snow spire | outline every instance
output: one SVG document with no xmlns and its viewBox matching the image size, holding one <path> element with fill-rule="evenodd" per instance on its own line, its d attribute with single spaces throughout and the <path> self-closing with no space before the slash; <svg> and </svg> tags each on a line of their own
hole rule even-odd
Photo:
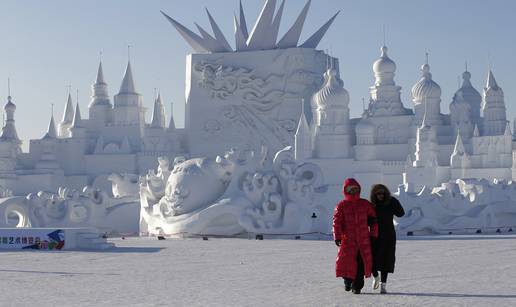
<svg viewBox="0 0 516 307">
<path fill-rule="evenodd" d="M 277 43 L 278 34 L 286 0 L 282 0 L 278 10 L 275 15 L 277 0 L 265 0 L 264 5 L 250 33 L 248 31 L 245 15 L 243 11 L 242 2 L 239 3 L 239 17 L 235 15 L 233 20 L 235 29 L 236 50 L 267 50 L 293 48 L 297 47 L 302 28 L 307 15 L 311 0 L 308 1 L 296 20 L 286 33 L 281 40 Z M 211 36 L 203 29 L 197 25 L 197 27 L 201 35 L 195 33 L 180 23 L 161 11 L 163 15 L 194 50 L 199 53 L 212 53 L 233 51 L 209 11 L 208 16 L 215 37 Z M 333 22 L 339 12 L 337 12 L 299 47 L 304 48 L 316 48 Z"/>
<path fill-rule="evenodd" d="M 162 11 L 161 12 L 164 16 L 176 29 L 179 33 L 195 51 L 201 53 L 208 52 L 210 48 L 206 47 L 205 40 L 201 37 L 190 30 L 172 18 Z"/>
<path fill-rule="evenodd" d="M 271 30 L 268 36 L 268 42 L 267 44 L 273 48 L 277 45 L 276 44 L 278 36 L 279 29 L 283 13 L 285 2 L 285 0 L 282 0 L 281 4 L 275 16 L 271 25 Z"/>
<path fill-rule="evenodd" d="M 278 43 L 277 47 L 281 49 L 288 48 L 294 48 L 297 46 L 303 27 L 305 21 L 311 4 L 311 0 L 308 0 L 294 23 L 288 31 L 284 35 Z"/>
<path fill-rule="evenodd" d="M 465 149 L 464 144 L 461 137 L 460 131 L 458 131 L 456 140 L 453 152 L 450 157 L 450 166 L 453 168 L 469 168 L 471 164 L 471 162 L 468 154 Z"/>
<path fill-rule="evenodd" d="M 97 75 L 96 79 L 95 84 L 105 84 L 103 73 L 102 61 L 99 61 L 99 66 L 98 68 Z"/>
<path fill-rule="evenodd" d="M 242 1 L 240 0 L 239 5 L 239 27 L 243 35 L 245 41 L 247 41 L 249 35 L 247 27 L 247 25 L 243 8 L 242 3 Z"/>
<path fill-rule="evenodd" d="M 171 102 L 170 105 L 170 119 L 168 129 L 170 131 L 174 131 L 176 129 L 174 120 L 173 111 L 173 102 Z"/>
<path fill-rule="evenodd" d="M 104 79 L 103 72 L 103 66 L 101 60 L 98 67 L 96 79 L 94 83 L 92 84 L 91 89 L 92 94 L 91 95 L 91 100 L 88 107 L 91 108 L 94 106 L 99 106 L 99 105 L 112 107 L 110 100 L 108 92 L 107 84 Z M 90 119 L 94 119 L 98 114 L 95 114 L 90 111 Z M 101 111 L 104 112 L 106 111 Z"/>
<path fill-rule="evenodd" d="M 61 123 L 65 124 L 66 123 L 71 123 L 73 119 L 74 113 L 74 109 L 71 94 L 71 93 L 69 90 L 67 101 L 65 105 L 65 107 L 62 120 Z"/>
<path fill-rule="evenodd" d="M 238 21 L 236 15 L 234 15 L 234 25 L 235 37 L 235 41 L 236 51 L 241 51 L 247 49 L 246 38 Z"/>
<path fill-rule="evenodd" d="M 7 140 L 19 142 L 21 143 L 17 134 L 14 117 L 14 113 L 16 109 L 16 105 L 12 102 L 12 98 L 10 95 L 10 89 L 9 94 L 7 98 L 7 102 L 4 108 L 5 113 L 6 117 L 5 123 L 1 130 L 0 140 Z"/>
<path fill-rule="evenodd" d="M 486 83 L 486 89 L 491 89 L 498 90 L 498 85 L 494 76 L 491 69 L 489 69 L 488 74 L 488 75 Z"/>
<path fill-rule="evenodd" d="M 271 34 L 269 32 L 273 19 L 277 0 L 266 0 L 261 12 L 254 26 L 249 35 L 247 42 L 248 47 L 254 50 L 267 49 L 271 49 L 273 46 L 266 45 L 268 36 Z"/>
<path fill-rule="evenodd" d="M 166 119 L 165 118 L 164 108 L 160 93 L 159 91 L 157 97 L 155 100 L 153 110 L 151 125 L 152 128 L 164 128 Z"/>
<path fill-rule="evenodd" d="M 454 148 L 453 154 L 459 154 L 461 155 L 465 153 L 465 150 L 461 135 L 459 130 L 457 134 L 456 140 Z"/>
<path fill-rule="evenodd" d="M 81 127 L 81 120 L 82 122 L 80 111 L 79 104 L 77 100 L 74 116 L 73 119 L 72 128 L 77 128 Z"/>
<path fill-rule="evenodd" d="M 213 32 L 215 36 L 216 41 L 220 43 L 223 47 L 223 52 L 229 52 L 233 50 L 227 41 L 224 35 L 215 21 L 207 8 L 205 8 Z"/>
<path fill-rule="evenodd" d="M 491 69 L 489 69 L 485 89 L 484 87 L 482 108 L 483 116 L 483 135 L 503 135 L 506 127 L 506 109 L 504 99 L 504 93 L 501 87 L 497 83 Z"/>
<path fill-rule="evenodd" d="M 312 157 L 312 147 L 311 140 L 312 138 L 310 132 L 310 128 L 306 119 L 305 112 L 305 105 L 304 99 L 302 99 L 301 108 L 301 113 L 297 129 L 295 135 L 295 147 L 294 145 L 295 153 L 295 159 L 300 160 L 310 158 Z"/>
<path fill-rule="evenodd" d="M 305 115 L 304 106 L 304 100 L 303 98 L 301 113 L 296 132 L 296 135 L 300 135 L 303 134 L 311 132 Z"/>
<path fill-rule="evenodd" d="M 53 112 L 52 112 L 48 128 L 46 133 L 43 138 L 43 139 L 56 138 L 57 136 Z"/>
<path fill-rule="evenodd" d="M 69 86 L 67 102 L 66 102 L 62 120 L 58 125 L 58 136 L 63 138 L 70 137 L 70 132 L 69 128 L 71 127 L 74 115 L 74 109 L 72 99 L 70 86 Z"/>
<path fill-rule="evenodd" d="M 119 94 L 136 94 L 136 91 L 132 72 L 130 59 L 128 61 L 124 75 L 121 86 L 119 92 Z"/>
<path fill-rule="evenodd" d="M 322 26 L 299 47 L 303 48 L 316 48 L 322 39 L 333 22 L 340 12 L 340 10 L 336 13 Z"/>
<path fill-rule="evenodd" d="M 194 23 L 196 26 L 201 35 L 205 41 L 206 45 L 212 50 L 218 52 L 226 52 L 228 51 L 226 47 L 225 47 L 210 34 L 199 25 L 196 23 Z"/>
</svg>

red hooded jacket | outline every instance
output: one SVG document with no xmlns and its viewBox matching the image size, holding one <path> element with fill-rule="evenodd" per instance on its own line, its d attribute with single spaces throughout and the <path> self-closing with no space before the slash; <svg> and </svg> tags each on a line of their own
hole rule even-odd
<svg viewBox="0 0 516 307">
<path fill-rule="evenodd" d="M 372 204 L 367 200 L 360 198 L 360 192 L 361 188 L 358 182 L 352 178 L 348 178 L 345 182 L 343 188 L 344 199 L 338 203 L 335 209 L 333 219 L 333 232 L 335 240 L 341 240 L 341 243 L 336 261 L 336 276 L 354 279 L 357 271 L 357 266 L 356 256 L 359 251 L 364 264 L 364 276 L 369 277 L 372 271 L 372 255 L 370 237 L 378 237 L 378 226 L 376 220 L 376 214 Z M 346 193 L 347 186 L 357 186 L 359 189 L 359 193 L 352 195 Z"/>
</svg>

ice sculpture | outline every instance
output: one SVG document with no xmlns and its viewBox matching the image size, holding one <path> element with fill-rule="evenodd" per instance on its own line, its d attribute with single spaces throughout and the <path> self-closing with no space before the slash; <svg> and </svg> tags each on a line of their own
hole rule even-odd
<svg viewBox="0 0 516 307">
<path fill-rule="evenodd" d="M 456 179 L 458 180 L 444 183 L 439 187 L 431 189 L 425 187 L 418 193 L 407 193 L 407 186 L 401 186 L 396 195 L 406 210 L 406 215 L 398 221 L 397 229 L 402 233 L 411 232 L 422 234 L 435 233 L 447 234 L 452 233 L 473 233 L 479 231 L 489 231 L 494 232 L 499 229 L 509 230 L 515 226 L 516 216 L 516 182 L 495 180 L 491 182 L 484 179 Z"/>
<path fill-rule="evenodd" d="M 328 225 L 328 216 L 322 213 L 320 218 L 325 220 L 314 225 L 313 218 L 321 212 L 326 212 L 321 202 L 321 197 L 326 188 L 323 182 L 322 172 L 317 165 L 310 163 L 299 163 L 294 160 L 292 147 L 288 147 L 276 153 L 272 162 L 267 159 L 267 149 L 263 146 L 261 152 L 233 149 L 222 157 L 210 158 L 199 158 L 175 162 L 169 176 L 157 176 L 164 171 L 159 169 L 157 175 L 153 170 L 142 179 L 140 188 L 141 216 L 140 229 L 142 233 L 172 235 L 237 235 L 243 233 L 278 234 L 294 234 L 325 230 Z"/>
<path fill-rule="evenodd" d="M 307 14 L 312 0 L 308 0 L 294 23 L 282 38 L 278 42 L 278 33 L 285 3 L 285 0 L 283 0 L 275 15 L 276 0 L 266 0 L 264 4 L 261 12 L 251 32 L 248 32 L 242 5 L 240 1 L 239 21 L 234 16 L 235 39 L 237 51 L 244 50 L 257 50 L 284 49 L 297 47 Z M 233 51 L 227 40 L 207 8 L 206 11 L 207 15 L 214 34 L 213 36 L 206 30 L 196 23 L 196 26 L 199 31 L 199 35 L 189 29 L 162 11 L 161 12 L 164 16 L 195 51 L 201 53 L 220 53 Z M 339 13 L 340 11 L 333 15 L 330 19 L 311 35 L 305 42 L 300 45 L 301 48 L 316 48 Z"/>
<path fill-rule="evenodd" d="M 117 198 L 121 197 L 132 196 L 138 196 L 139 192 L 139 178 L 137 175 L 124 173 L 122 174 L 112 173 L 114 174 L 109 175 L 107 179 L 112 182 L 112 190 L 113 196 Z"/>
<path fill-rule="evenodd" d="M 139 203 L 137 197 L 128 196 L 124 197 L 110 197 L 107 192 L 86 187 L 81 191 L 64 188 L 60 188 L 57 194 L 41 191 L 37 193 L 32 193 L 25 197 L 9 197 L 0 199 L 0 227 L 77 227 L 96 228 L 103 232 L 120 234 L 129 233 L 138 234 Z"/>
</svg>

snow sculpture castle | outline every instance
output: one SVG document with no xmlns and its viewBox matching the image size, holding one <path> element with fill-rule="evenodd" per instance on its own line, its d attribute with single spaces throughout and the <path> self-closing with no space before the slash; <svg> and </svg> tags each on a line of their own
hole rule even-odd
<svg viewBox="0 0 516 307">
<path fill-rule="evenodd" d="M 29 152 L 22 153 L 14 122 L 15 106 L 10 96 L 5 107 L 7 117 L 0 139 L 0 185 L 20 195 L 39 190 L 56 191 L 61 185 L 79 189 L 86 185 L 105 188 L 110 173 L 142 174 L 155 167 L 158 156 L 215 156 L 232 147 L 259 152 L 263 144 L 273 153 L 293 144 L 296 159 L 310 161 L 322 169 L 326 183 L 338 189 L 344 177 L 353 176 L 366 185 L 381 181 L 392 188 L 403 182 L 409 190 L 416 191 L 425 185 L 437 186 L 442 182 L 459 178 L 513 179 L 513 139 L 505 108 L 503 92 L 490 70 L 483 96 L 470 84 L 470 71 L 463 72 L 463 83 L 450 102 L 450 114 L 441 114 L 441 89 L 433 79 L 428 61 L 421 67 L 422 77 L 412 88 L 413 108 L 406 108 L 400 98 L 401 87 L 395 84 L 396 63 L 388 56 L 388 47 L 382 46 L 380 57 L 373 64 L 375 82 L 370 88 L 370 103 L 361 118 L 350 118 L 349 104 L 353 103 L 340 78 L 338 60 L 316 49 L 338 13 L 332 17 L 304 42 L 298 44 L 311 1 L 307 2 L 294 23 L 279 40 L 278 33 L 285 1 L 276 9 L 277 0 L 267 0 L 252 30 L 248 31 L 241 4 L 239 18 L 234 18 L 235 49 L 231 47 L 211 14 L 207 12 L 213 35 L 197 24 L 198 35 L 167 15 L 162 13 L 196 52 L 186 57 L 186 116 L 184 129 L 175 128 L 172 113 L 167 127 L 161 96 L 155 99 L 151 123 L 146 123 L 143 99 L 136 89 L 130 61 L 127 66 L 119 91 L 111 102 L 100 62 L 92 92 L 88 120 L 82 117 L 78 104 L 74 107 L 70 94 L 61 120 L 57 127 L 52 115 L 47 131 L 41 139 L 30 141 Z"/>
<path fill-rule="evenodd" d="M 421 67 L 422 77 L 412 88 L 413 111 L 404 107 L 400 99 L 400 87 L 394 83 L 396 64 L 387 56 L 388 47 L 382 46 L 380 58 L 373 63 L 375 82 L 370 89 L 370 101 L 361 118 L 353 119 L 349 117 L 349 95 L 331 67 L 326 71 L 324 85 L 312 98 L 314 120 L 310 126 L 302 113 L 295 136 L 296 156 L 301 159 L 307 159 L 321 166 L 327 182 L 338 185 L 344 176 L 353 176 L 368 185 L 377 182 L 383 182 L 394 188 L 403 181 L 409 191 L 419 191 L 423 186 L 434 187 L 448 181 L 462 178 L 513 179 L 513 138 L 509 123 L 506 118 L 503 90 L 498 85 L 490 69 L 482 97 L 470 82 L 471 74 L 467 69 L 463 74 L 462 86 L 457 90 L 450 104 L 450 114 L 442 114 L 440 109 L 441 99 L 441 87 L 433 80 L 428 61 Z"/>
<path fill-rule="evenodd" d="M 175 128 L 172 115 L 168 128 L 166 124 L 163 103 L 159 93 L 155 101 L 151 124 L 144 122 L 145 109 L 142 103 L 142 97 L 136 89 L 129 61 L 119 91 L 114 97 L 114 104 L 110 101 L 107 85 L 104 81 L 102 63 L 99 64 L 96 80 L 93 85 L 88 119 L 83 119 L 78 103 L 74 107 L 70 93 L 66 103 L 62 120 L 57 126 L 52 114 L 47 131 L 40 140 L 30 140 L 29 153 L 21 152 L 21 142 L 17 135 L 14 123 L 14 114 L 16 107 L 9 95 L 5 110 L 7 118 L 0 140 L 0 185 L 13 191 L 16 196 L 41 190 L 48 191 L 57 191 L 58 187 L 66 186 L 78 189 L 88 185 L 105 188 L 109 186 L 107 178 L 111 172 L 132 173 L 138 174 L 154 167 L 157 156 L 183 152 L 179 145 L 182 131 Z"/>
</svg>

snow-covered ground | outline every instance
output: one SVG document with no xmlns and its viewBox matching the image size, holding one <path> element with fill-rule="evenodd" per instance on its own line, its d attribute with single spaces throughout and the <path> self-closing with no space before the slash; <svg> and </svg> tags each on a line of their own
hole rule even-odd
<svg viewBox="0 0 516 307">
<path fill-rule="evenodd" d="M 389 278 L 389 295 L 373 294 L 367 279 L 363 295 L 354 295 L 344 291 L 342 280 L 334 278 L 334 261 L 336 249 L 332 241 L 216 239 L 206 241 L 195 239 L 159 241 L 155 239 L 142 238 L 114 239 L 118 248 L 107 252 L 0 252 L 0 306 L 301 306 L 494 306 L 516 306 L 516 236 L 511 235 L 459 237 L 414 237 L 398 241 L 397 272 Z"/>
</svg>

